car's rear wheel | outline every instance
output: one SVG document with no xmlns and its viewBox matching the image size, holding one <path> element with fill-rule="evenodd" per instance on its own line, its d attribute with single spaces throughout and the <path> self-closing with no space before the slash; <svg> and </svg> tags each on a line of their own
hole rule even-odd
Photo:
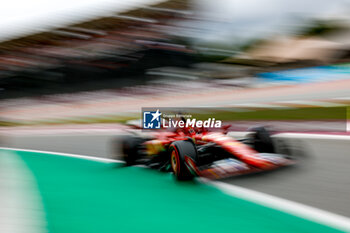
<svg viewBox="0 0 350 233">
<path fill-rule="evenodd" d="M 138 137 L 132 136 L 128 136 L 123 139 L 121 145 L 123 159 L 125 162 L 127 166 L 134 165 L 139 157 L 139 151 L 144 141 L 143 139 Z"/>
<path fill-rule="evenodd" d="M 178 180 L 190 180 L 194 178 L 195 174 L 192 174 L 190 170 L 187 167 L 185 163 L 185 156 L 187 156 L 195 162 L 197 161 L 197 151 L 195 146 L 194 143 L 188 140 L 184 140 L 186 141 L 176 141 L 171 144 L 169 148 L 170 158 L 170 162 L 172 170 L 175 176 Z"/>
<path fill-rule="evenodd" d="M 257 127 L 250 129 L 250 130 L 254 132 L 252 138 L 253 136 L 253 148 L 257 151 L 263 153 L 273 153 L 275 152 L 275 148 L 271 136 L 270 132 L 264 127 Z"/>
</svg>

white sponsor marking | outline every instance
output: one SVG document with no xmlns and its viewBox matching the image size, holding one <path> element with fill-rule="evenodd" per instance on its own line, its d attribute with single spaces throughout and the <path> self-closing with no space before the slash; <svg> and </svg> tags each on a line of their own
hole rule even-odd
<svg viewBox="0 0 350 233">
<path fill-rule="evenodd" d="M 268 207 L 275 209 L 306 219 L 316 222 L 338 229 L 345 231 L 350 231 L 350 218 L 333 213 L 303 204 L 281 198 L 267 194 L 252 190 L 233 185 L 215 181 L 204 180 L 205 183 L 208 183 L 222 190 L 223 192 L 236 197 L 246 200 Z"/>
</svg>

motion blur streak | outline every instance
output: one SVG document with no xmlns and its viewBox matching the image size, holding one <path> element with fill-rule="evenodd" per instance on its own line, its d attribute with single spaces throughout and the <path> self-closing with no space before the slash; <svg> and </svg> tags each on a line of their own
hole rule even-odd
<svg viewBox="0 0 350 233">
<path fill-rule="evenodd" d="M 0 197 L 1 195 L 0 204 L 0 228 L 2 232 L 13 233 L 43 233 L 47 232 L 46 224 L 46 218 L 40 194 L 39 194 L 35 179 L 33 177 L 30 170 L 25 165 L 21 159 L 14 153 L 0 149 Z"/>
<path fill-rule="evenodd" d="M 224 192 L 232 195 L 238 197 L 258 203 L 262 205 L 266 206 L 287 212 L 295 215 L 301 217 L 324 224 L 342 230 L 346 231 L 350 231 L 350 218 L 349 218 L 329 212 L 298 203 L 266 194 L 244 188 L 238 186 L 226 184 L 221 182 L 209 182 L 210 184 L 223 190 Z"/>
<path fill-rule="evenodd" d="M 156 232 L 165 229 L 169 232 L 187 231 L 254 232 L 334 232 L 336 227 L 348 231 L 348 220 L 317 209 L 300 215 L 335 227 L 330 227 L 285 213 L 295 212 L 295 202 L 350 217 L 349 143 L 350 131 L 350 3 L 344 0 L 243 0 L 118 0 L 37 0 L 33 1 L 14 0 L 0 2 L 0 146 L 4 146 L 0 151 L 0 231 L 13 232 L 101 232 L 128 231 L 133 226 L 136 232 Z M 127 159 L 119 144 L 132 134 L 140 134 L 142 122 L 142 108 L 171 108 L 178 113 L 188 113 L 198 120 L 213 118 L 222 121 L 222 140 L 228 134 L 232 151 L 238 145 L 258 149 L 262 141 L 269 142 L 270 151 L 293 161 L 292 166 L 284 167 L 277 171 L 226 178 L 222 182 L 252 190 L 286 199 L 293 202 L 283 206 L 283 211 L 264 208 L 251 202 L 218 193 L 217 189 L 195 182 L 175 183 L 172 174 L 155 172 L 139 167 L 116 168 L 111 159 Z M 177 132 L 183 148 L 191 148 L 193 158 L 187 159 L 187 165 L 192 165 L 192 171 L 214 171 L 204 165 L 217 166 L 217 171 L 242 172 L 238 153 L 211 152 L 218 146 L 215 141 L 207 147 L 195 137 L 202 129 L 186 129 L 199 143 L 194 146 L 184 139 L 181 131 L 175 129 L 167 135 Z M 176 159 L 182 157 L 174 152 L 173 163 L 167 166 L 170 144 L 164 143 L 167 147 L 158 147 L 158 152 L 164 155 L 164 166 L 158 168 L 164 171 L 173 167 L 190 176 L 191 171 L 178 169 Z M 265 126 L 267 134 L 251 135 L 253 126 Z M 129 153 L 144 152 L 138 137 Z M 256 160 L 261 156 L 270 161 L 283 161 L 279 157 L 258 153 Z M 269 200 L 271 206 L 281 207 L 278 199 Z M 14 150 L 2 151 L 6 148 L 32 149 L 32 151 Z M 216 215 L 208 215 L 208 209 L 217 210 Z M 56 156 L 54 152 L 67 153 L 63 156 Z M 203 170 L 196 169 L 196 163 L 202 165 Z M 233 142 L 243 134 L 244 140 Z M 153 133 L 143 132 L 146 139 Z M 84 156 L 94 156 L 100 158 L 88 159 Z M 114 224 L 119 219 L 122 228 Z M 151 210 L 160 215 L 147 214 Z M 206 197 L 202 190 L 209 190 Z"/>
</svg>

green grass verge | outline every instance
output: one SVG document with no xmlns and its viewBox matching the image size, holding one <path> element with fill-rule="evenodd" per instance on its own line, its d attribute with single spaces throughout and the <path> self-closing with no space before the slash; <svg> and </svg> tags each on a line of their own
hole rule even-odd
<svg viewBox="0 0 350 233">
<path fill-rule="evenodd" d="M 247 120 L 343 120 L 347 119 L 347 114 L 349 107 L 305 107 L 303 108 L 299 108 L 287 109 L 283 108 L 275 109 L 264 109 L 249 111 L 240 111 L 237 109 L 203 109 L 199 112 L 195 113 L 188 112 L 195 118 L 205 120 L 209 118 L 214 118 L 218 120 L 228 121 Z M 123 124 L 130 120 L 139 119 L 141 114 L 134 114 L 132 115 L 113 115 L 97 117 L 86 117 L 57 120 L 44 121 L 20 122 L 0 121 L 0 126 L 18 126 L 29 125 L 33 126 L 40 125 L 54 125 L 77 124 L 115 123 L 119 123 Z"/>
<path fill-rule="evenodd" d="M 265 109 L 253 111 L 241 112 L 236 112 L 224 110 L 208 113 L 193 114 L 193 117 L 197 117 L 198 119 L 202 119 L 215 118 L 219 120 L 229 121 L 242 120 L 342 120 L 346 119 L 347 115 L 347 107 L 309 107 L 307 108 L 285 109 Z"/>
</svg>

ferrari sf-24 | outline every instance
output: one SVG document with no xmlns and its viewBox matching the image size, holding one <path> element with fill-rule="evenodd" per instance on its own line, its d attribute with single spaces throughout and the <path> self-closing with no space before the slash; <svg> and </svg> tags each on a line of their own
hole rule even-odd
<svg viewBox="0 0 350 233">
<path fill-rule="evenodd" d="M 132 131 L 134 135 L 129 135 L 123 138 L 121 145 L 123 158 L 127 166 L 136 165 L 144 165 L 164 171 L 172 172 L 178 180 L 190 180 L 196 177 L 205 177 L 211 179 L 217 179 L 246 174 L 266 171 L 289 165 L 294 164 L 294 160 L 287 155 L 276 153 L 274 142 L 271 137 L 269 131 L 264 127 L 257 127 L 250 129 L 251 133 L 246 138 L 239 140 L 227 135 L 228 126 L 224 126 L 220 131 L 211 131 L 201 128 L 178 128 L 172 131 L 159 129 L 146 133 L 139 129 Z"/>
</svg>

